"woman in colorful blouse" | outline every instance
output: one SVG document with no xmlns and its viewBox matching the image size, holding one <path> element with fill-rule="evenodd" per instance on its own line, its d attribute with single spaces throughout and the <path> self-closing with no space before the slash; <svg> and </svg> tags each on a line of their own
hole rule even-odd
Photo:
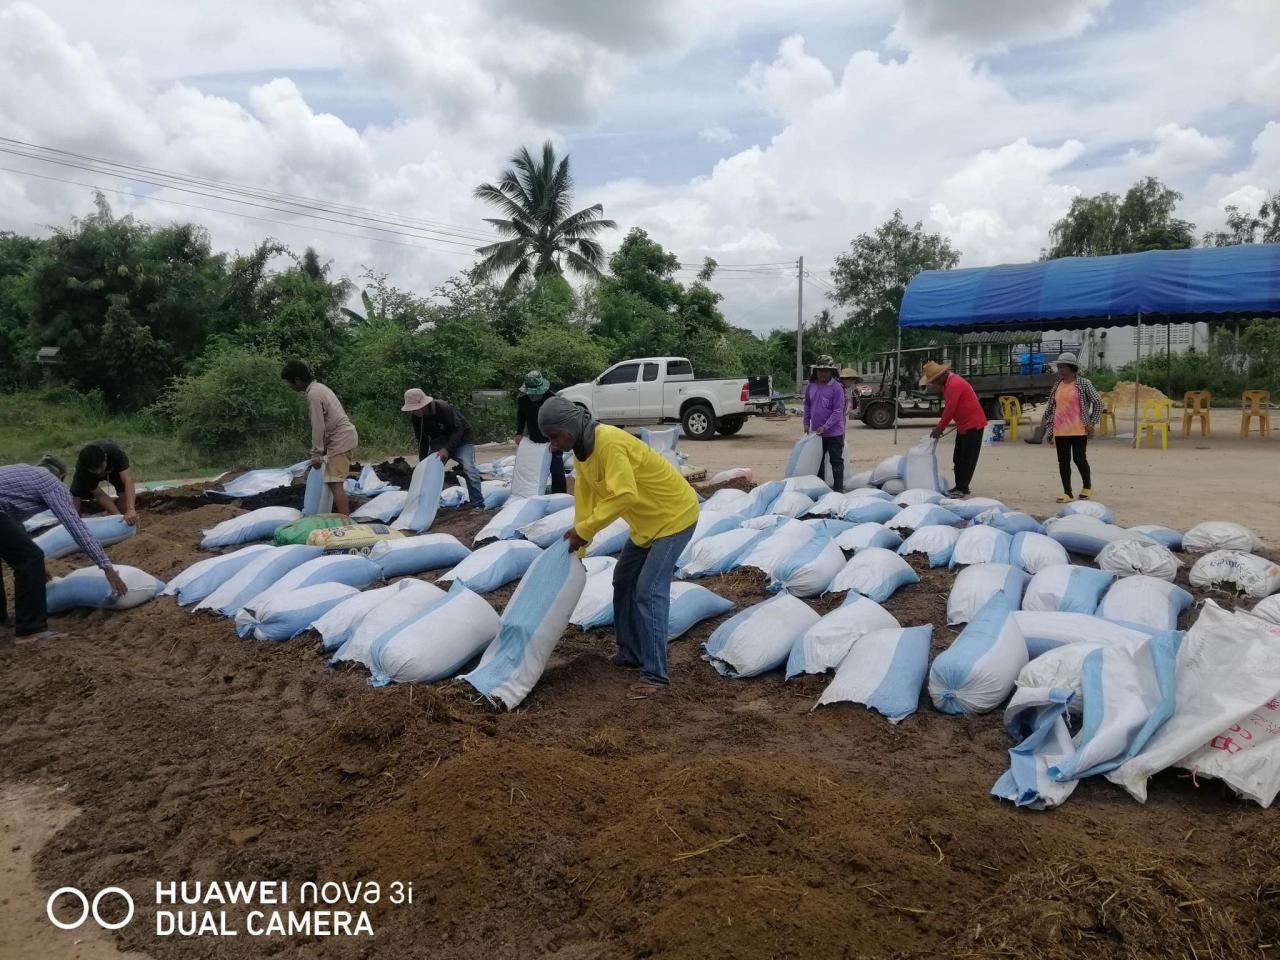
<svg viewBox="0 0 1280 960">
<path fill-rule="evenodd" d="M 1087 458 L 1087 443 L 1101 419 L 1104 408 L 1103 400 L 1091 382 L 1078 374 L 1078 362 L 1075 354 L 1063 353 L 1056 360 L 1058 379 L 1042 417 L 1045 444 L 1053 441 L 1056 447 L 1063 492 L 1057 499 L 1060 504 L 1073 500 L 1071 466 L 1073 461 L 1081 476 L 1080 499 L 1088 499 L 1092 496 L 1090 467 Z"/>
</svg>

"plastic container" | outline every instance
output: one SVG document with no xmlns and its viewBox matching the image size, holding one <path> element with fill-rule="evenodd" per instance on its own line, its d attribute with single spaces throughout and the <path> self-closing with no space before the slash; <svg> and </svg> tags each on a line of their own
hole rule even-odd
<svg viewBox="0 0 1280 960">
<path fill-rule="evenodd" d="M 990 445 L 996 443 L 1003 443 L 1006 439 L 1006 422 L 1002 420 L 990 420 L 984 428 L 982 442 L 983 445 Z"/>
</svg>

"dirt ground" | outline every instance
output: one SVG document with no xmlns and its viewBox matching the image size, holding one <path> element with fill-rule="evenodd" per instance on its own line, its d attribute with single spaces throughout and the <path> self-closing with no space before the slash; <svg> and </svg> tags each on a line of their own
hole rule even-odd
<svg viewBox="0 0 1280 960">
<path fill-rule="evenodd" d="M 0 642 L 0 797 L 6 805 L 2 836 L 14 868 L 0 872 L 0 932 L 5 957 L 103 957 L 102 944 L 158 958 L 606 958 L 807 957 L 1266 958 L 1280 952 L 1280 814 L 1237 800 L 1220 784 L 1169 771 L 1156 778 L 1145 806 L 1103 780 L 1085 781 L 1061 810 L 1021 812 L 988 796 L 1012 746 L 997 714 L 967 718 L 940 716 L 928 703 L 897 727 L 854 705 L 813 709 L 823 678 L 725 680 L 698 656 L 718 621 L 708 621 L 671 645 L 672 690 L 648 699 L 627 699 L 629 675 L 610 664 L 611 632 L 566 634 L 530 698 L 515 713 L 495 713 L 458 684 L 373 689 L 358 670 L 327 671 L 311 637 L 274 645 L 237 640 L 229 620 L 181 610 L 168 597 L 125 613 L 77 613 L 55 619 L 63 638 L 43 646 Z M 375 938 L 158 938 L 149 893 L 157 880 L 412 881 L 414 905 L 371 907 Z M 1241 517 L 1273 541 L 1280 533 L 1275 504 L 1225 496 L 1207 480 L 1211 455 L 1247 462 L 1275 457 L 1270 440 L 1246 448 L 1218 442 L 1209 457 L 1183 442 L 1167 453 L 1098 449 L 1099 492 L 1126 523 L 1150 520 L 1186 527 L 1197 515 Z M 110 549 L 113 558 L 168 578 L 198 558 L 198 531 L 241 508 L 206 504 L 180 490 L 148 501 L 139 535 Z M 135 895 L 139 917 L 116 933 L 53 930 L 43 915 L 44 897 L 63 884 L 93 891 L 114 883 Z M 1013 445 L 984 452 L 982 491 L 1042 514 L 1051 454 Z M 708 469 L 748 463 L 765 479 L 778 474 L 795 429 L 759 422 L 734 439 L 684 447 Z M 952 573 L 928 571 L 884 605 L 905 625 L 933 623 L 935 651 L 952 642 L 943 611 Z M 1154 461 L 1200 495 L 1169 502 L 1121 490 L 1121 464 Z M 744 606 L 764 598 L 762 577 L 743 571 L 701 582 Z M 859 467 L 887 452 L 889 436 L 857 429 L 852 437 Z M 452 511 L 433 528 L 468 540 L 486 517 Z M 1223 482 L 1263 489 L 1261 467 Z M 68 810 L 35 817 L 52 790 Z M 78 565 L 70 558 L 50 564 L 60 574 Z M 511 588 L 488 596 L 500 610 Z"/>
</svg>

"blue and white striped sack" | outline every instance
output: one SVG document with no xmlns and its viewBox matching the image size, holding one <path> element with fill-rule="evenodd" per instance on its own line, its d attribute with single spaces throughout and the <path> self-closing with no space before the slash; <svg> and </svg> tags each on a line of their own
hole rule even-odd
<svg viewBox="0 0 1280 960">
<path fill-rule="evenodd" d="M 543 551 L 537 545 L 527 541 L 505 540 L 489 544 L 476 550 L 438 579 L 442 582 L 461 581 L 474 592 L 482 594 L 499 589 L 512 581 L 522 577 Z"/>
<path fill-rule="evenodd" d="M 342 601 L 314 621 L 310 628 L 320 635 L 322 650 L 330 653 L 340 648 L 351 636 L 362 620 L 372 612 L 393 600 L 398 594 L 407 591 L 432 599 L 442 598 L 445 592 L 434 585 L 416 580 L 402 580 L 388 586 L 357 593 Z"/>
<path fill-rule="evenodd" d="M 438 456 L 430 456 L 416 465 L 413 472 L 404 509 L 391 526 L 397 530 L 418 533 L 428 530 L 434 522 L 439 507 L 444 478 L 445 466 Z"/>
<path fill-rule="evenodd" d="M 830 538 L 834 539 L 854 528 L 857 524 L 847 521 L 827 517 L 827 518 L 818 517 L 816 518 L 806 518 L 802 522 L 814 527 Z"/>
<path fill-rule="evenodd" d="M 245 565 L 224 583 L 197 604 L 195 610 L 212 610 L 230 618 L 247 602 L 260 594 L 297 567 L 324 555 L 323 547 L 300 544 L 270 548 L 257 554 Z"/>
<path fill-rule="evenodd" d="M 612 522 L 597 533 L 592 539 L 586 551 L 586 557 L 616 556 L 623 550 L 630 539 L 630 527 L 626 520 L 620 517 Z"/>
<path fill-rule="evenodd" d="M 384 579 L 418 574 L 425 571 L 455 566 L 471 555 L 471 551 L 453 536 L 448 534 L 424 534 L 416 536 L 380 541 L 372 546 L 368 554 L 369 560 L 377 564 Z"/>
<path fill-rule="evenodd" d="M 748 493 L 746 497 L 735 510 L 748 519 L 768 514 L 773 503 L 783 492 L 783 481 L 771 481 L 756 487 Z"/>
<path fill-rule="evenodd" d="M 1012 535 L 1025 532 L 1041 534 L 1043 530 L 1043 524 L 1032 516 L 1023 512 L 991 508 L 972 518 L 971 523 L 989 525 Z"/>
<path fill-rule="evenodd" d="M 815 534 L 808 542 L 774 565 L 771 571 L 768 589 L 772 592 L 783 590 L 797 597 L 814 597 L 824 593 L 835 576 L 845 565 L 845 556 L 831 538 L 821 531 L 814 528 Z"/>
<path fill-rule="evenodd" d="M 768 536 L 770 531 L 739 527 L 725 532 L 704 537 L 691 546 L 687 560 L 682 556 L 677 569 L 677 576 L 683 580 L 722 575 L 737 567 L 741 558 L 749 552 L 757 542 Z"/>
<path fill-rule="evenodd" d="M 743 508 L 747 500 L 748 492 L 734 488 L 728 487 L 718 490 L 703 502 L 701 508 L 703 512 L 711 512 L 743 516 Z"/>
<path fill-rule="evenodd" d="M 361 589 L 380 579 L 381 571 L 377 564 L 360 554 L 326 554 L 295 567 L 241 605 L 259 606 L 277 594 L 323 583 L 337 583 Z"/>
<path fill-rule="evenodd" d="M 835 675 L 818 699 L 815 707 L 838 702 L 855 702 L 875 710 L 895 724 L 916 712 L 929 666 L 932 625 L 903 628 L 895 626 L 872 631 L 859 637 L 837 669 Z"/>
<path fill-rule="evenodd" d="M 767 516 L 749 522 L 743 527 L 766 530 L 766 535 L 755 542 L 751 548 L 741 556 L 734 567 L 751 567 L 771 575 L 776 565 L 780 563 L 816 537 L 821 533 L 815 528 L 798 520 L 779 518 L 768 527 L 756 526 L 774 518 Z"/>
<path fill-rule="evenodd" d="M 368 610 L 347 631 L 347 636 L 328 662 L 330 666 L 345 662 L 358 663 L 372 671 L 372 649 L 377 640 L 390 631 L 415 618 L 423 611 L 443 600 L 446 591 L 421 581 L 402 581 L 413 586 L 402 588 Z M 326 650 L 330 648 L 329 636 L 324 633 Z M 351 599 L 345 602 L 353 605 L 359 597 Z M 323 621 L 317 621 L 315 628 L 319 631 Z M 342 611 L 345 604 L 330 612 Z"/>
<path fill-rule="evenodd" d="M 959 527 L 964 521 L 959 515 L 944 507 L 927 503 L 923 503 L 899 509 L 894 516 L 883 521 L 890 529 L 905 530 L 915 530 L 923 527 L 939 525 Z M 876 520 L 875 516 L 866 519 Z"/>
<path fill-rule="evenodd" d="M 259 551 L 275 549 L 270 544 L 253 544 L 231 553 L 207 558 L 191 565 L 168 582 L 161 594 L 175 596 L 180 606 L 186 606 L 204 599 L 252 560 Z"/>
<path fill-rule="evenodd" d="M 807 512 L 808 516 L 814 517 L 831 516 L 839 516 L 844 507 L 849 501 L 849 495 L 841 492 L 831 491 L 817 498 Z"/>
<path fill-rule="evenodd" d="M 237 499 L 263 493 L 273 489 L 291 486 L 297 468 L 265 468 L 249 471 L 224 484 L 222 489 L 206 491 L 205 496 L 216 499 Z M 303 469 L 309 466 L 309 460 L 301 463 Z"/>
<path fill-rule="evenodd" d="M 674 640 L 687 632 L 701 621 L 723 615 L 734 607 L 735 603 L 700 585 L 687 583 L 673 582 L 670 589 L 670 601 L 668 623 L 668 641 Z"/>
<path fill-rule="evenodd" d="M 980 612 L 992 597 L 999 596 L 1009 609 L 1018 610 L 1022 604 L 1023 593 L 1031 579 L 1025 571 L 1008 564 L 991 563 L 971 565 L 965 568 L 955 579 L 947 601 L 947 623 L 953 625 L 968 622 Z"/>
<path fill-rule="evenodd" d="M 875 487 L 860 485 L 852 488 L 846 493 L 848 500 L 865 499 L 879 499 L 888 502 L 894 501 L 894 495 Z"/>
<path fill-rule="evenodd" d="M 509 540 L 517 537 L 521 528 L 535 521 L 573 505 L 573 496 L 566 494 L 541 495 L 525 498 L 517 497 L 513 494 L 493 518 L 476 535 L 473 542 L 478 545 L 494 540 Z"/>
<path fill-rule="evenodd" d="M 780 667 L 786 662 L 792 647 L 802 634 L 819 620 L 819 615 L 803 601 L 783 592 L 776 596 L 742 611 L 720 625 L 703 645 L 704 657 L 723 676 L 733 678 L 752 677 Z"/>
<path fill-rule="evenodd" d="M 1132 649 L 1147 641 L 1155 631 L 1134 625 L 1121 624 L 1092 614 L 1051 611 L 1019 611 L 1014 615 L 1026 641 L 1029 659 L 1034 660 L 1051 651 L 1067 645 L 1085 643 Z M 1037 682 L 1029 685 L 1040 686 L 1047 685 Z"/>
<path fill-rule="evenodd" d="M 1004 715 L 1006 730 L 1018 743 L 1009 750 L 1010 769 L 1001 776 L 991 790 L 992 795 L 1021 807 L 1040 810 L 1056 807 L 1066 800 L 1074 790 L 1078 781 L 1059 782 L 1049 776 L 1048 770 L 1054 758 L 1069 755 L 1073 746 L 1066 718 L 1076 695 L 1069 689 L 1048 687 L 1019 687 L 1012 696 Z"/>
<path fill-rule="evenodd" d="M 130 525 L 119 515 L 89 517 L 83 521 L 88 530 L 104 547 L 112 545 L 134 536 L 137 532 L 137 525 Z M 34 541 L 48 559 L 62 558 L 80 552 L 81 548 L 64 526 L 59 525 L 36 537 Z"/>
<path fill-rule="evenodd" d="M 203 535 L 200 545 L 202 549 L 214 549 L 271 539 L 279 528 L 302 517 L 302 512 L 292 507 L 273 506 L 260 508 L 216 524 L 213 528 L 202 531 Z"/>
<path fill-rule="evenodd" d="M 614 598 L 613 569 L 617 562 L 610 558 L 603 558 L 611 561 L 606 565 L 585 567 L 587 575 L 581 595 L 570 616 L 570 622 L 583 630 L 587 630 L 611 626 L 614 622 Z"/>
<path fill-rule="evenodd" d="M 1158 525 L 1138 525 L 1127 528 L 1131 531 L 1142 534 L 1148 537 L 1172 551 L 1180 552 L 1183 548 L 1183 534 L 1173 529 Z"/>
<path fill-rule="evenodd" d="M 948 492 L 939 473 L 936 452 L 938 440 L 931 437 L 925 437 L 912 446 L 904 456 L 901 477 L 908 489 L 921 489 L 943 493 Z"/>
<path fill-rule="evenodd" d="M 403 512 L 408 496 L 408 491 L 391 490 L 377 495 L 351 513 L 351 518 L 356 521 L 390 523 Z"/>
<path fill-rule="evenodd" d="M 549 480 L 551 458 L 553 454 L 549 444 L 525 439 L 520 442 L 514 458 L 510 480 L 510 496 L 514 498 L 529 498 L 545 494 Z"/>
<path fill-rule="evenodd" d="M 898 621 L 876 602 L 851 590 L 842 605 L 821 618 L 798 638 L 789 652 L 786 669 L 786 679 L 802 674 L 821 674 L 838 667 L 860 637 L 872 631 L 899 627 Z"/>
<path fill-rule="evenodd" d="M 46 584 L 46 609 L 49 614 L 57 614 L 74 607 L 85 607 L 120 610 L 133 608 L 154 598 L 165 588 L 164 582 L 135 567 L 119 565 L 114 568 L 128 588 L 124 595 L 116 596 L 106 579 L 105 572 L 96 566 L 80 568 L 62 577 L 56 577 Z"/>
<path fill-rule="evenodd" d="M 1057 517 L 1080 516 L 1092 517 L 1105 523 L 1114 523 L 1114 514 L 1111 509 L 1098 501 L 1090 500 L 1080 500 L 1064 504 L 1058 511 Z"/>
<path fill-rule="evenodd" d="M 891 499 L 900 507 L 905 507 L 923 503 L 938 504 L 944 499 L 944 494 L 931 489 L 909 488 Z"/>
<path fill-rule="evenodd" d="M 1026 588 L 1021 608 L 1030 611 L 1059 611 L 1091 614 L 1096 612 L 1101 599 L 1116 578 L 1115 573 L 1069 564 L 1057 564 L 1042 569 L 1034 575 Z"/>
<path fill-rule="evenodd" d="M 889 480 L 901 480 L 903 473 L 904 455 L 896 455 L 883 459 L 871 472 L 870 484 L 882 488 Z"/>
<path fill-rule="evenodd" d="M 770 513 L 754 518 L 742 520 L 741 527 L 745 529 L 752 529 L 762 531 L 774 531 L 785 524 L 795 523 L 793 519 Z"/>
<path fill-rule="evenodd" d="M 1011 509 L 1001 502 L 992 498 L 980 497 L 970 497 L 965 499 L 951 498 L 944 498 L 939 505 L 965 520 L 970 521 L 992 510 L 1006 512 Z"/>
<path fill-rule="evenodd" d="M 741 515 L 708 510 L 704 506 L 700 513 L 690 540 L 677 560 L 677 567 L 684 565 L 692 558 L 695 546 L 704 538 L 740 528 L 745 520 Z"/>
<path fill-rule="evenodd" d="M 511 496 L 510 484 L 505 481 L 501 480 L 481 480 L 481 490 L 485 510 L 495 510 L 501 508 Z"/>
<path fill-rule="evenodd" d="M 919 582 L 919 576 L 903 559 L 891 551 L 879 548 L 867 548 L 858 553 L 844 565 L 828 585 L 827 592 L 855 591 L 879 603 L 885 602 L 901 587 Z"/>
<path fill-rule="evenodd" d="M 305 486 L 302 512 L 302 516 L 314 516 L 333 512 L 333 494 L 329 487 L 324 481 L 324 467 L 313 467 L 308 470 Z"/>
<path fill-rule="evenodd" d="M 929 691 L 935 707 L 943 713 L 954 714 L 982 713 L 993 709 L 1006 699 L 1013 690 L 1018 675 L 1027 662 L 1026 644 L 1006 597 L 996 592 L 970 621 L 951 646 L 934 660 L 929 673 Z M 980 568 L 968 567 L 966 573 Z"/>
<path fill-rule="evenodd" d="M 879 489 L 873 486 L 872 479 L 874 471 L 868 470 L 851 474 L 846 485 L 852 490 L 857 490 L 863 488 Z"/>
<path fill-rule="evenodd" d="M 586 575 L 583 564 L 570 550 L 567 542 L 562 541 L 544 551 L 531 566 L 512 596 L 502 616 L 498 634 L 482 655 L 478 668 L 461 677 L 494 705 L 501 703 L 511 710 L 521 704 L 540 678 L 552 650 L 562 636 L 585 585 Z"/>
<path fill-rule="evenodd" d="M 27 533 L 33 534 L 59 524 L 57 518 L 51 510 L 44 510 L 30 517 L 23 521 L 23 526 Z"/>
<path fill-rule="evenodd" d="M 839 518 L 854 523 L 887 523 L 902 511 L 897 505 L 891 502 L 874 498 L 856 498 L 849 494 L 838 512 Z"/>
<path fill-rule="evenodd" d="M 953 549 L 950 563 L 951 567 L 984 563 L 1011 563 L 1010 552 L 1013 539 L 1009 534 L 990 526 L 979 525 L 969 527 L 961 531 Z"/>
<path fill-rule="evenodd" d="M 1108 523 L 1089 516 L 1076 515 L 1072 516 L 1051 518 L 1044 523 L 1044 533 L 1061 544 L 1069 552 L 1093 558 L 1109 543 L 1119 539 L 1132 538 L 1145 542 L 1156 542 L 1144 534 Z"/>
<path fill-rule="evenodd" d="M 805 433 L 793 446 L 784 474 L 785 478 L 817 476 L 823 462 L 822 438 L 814 433 Z"/>
<path fill-rule="evenodd" d="M 399 487 L 381 479 L 372 465 L 365 465 L 356 480 L 348 478 L 344 482 L 344 491 L 350 495 L 364 497 L 375 497 L 383 493 L 398 491 Z"/>
<path fill-rule="evenodd" d="M 800 493 L 815 501 L 831 492 L 831 488 L 821 477 L 814 475 L 803 475 L 799 476 L 790 476 L 783 481 L 783 493 Z"/>
<path fill-rule="evenodd" d="M 1069 557 L 1064 547 L 1056 541 L 1041 533 L 1022 531 L 1013 536 L 1007 561 L 1033 575 L 1050 566 L 1069 563 Z"/>
<path fill-rule="evenodd" d="M 570 506 L 539 519 L 520 528 L 519 533 L 521 537 L 532 542 L 545 549 L 557 541 L 563 539 L 568 531 L 575 525 L 575 507 Z"/>
<path fill-rule="evenodd" d="M 460 508 L 469 502 L 469 492 L 465 486 L 455 485 L 447 486 L 442 489 L 440 500 L 440 509 L 456 509 Z"/>
<path fill-rule="evenodd" d="M 499 616 L 484 599 L 460 584 L 455 584 L 446 596 L 386 632 L 373 643 L 370 652 L 371 684 L 378 687 L 392 683 L 430 683 L 448 679 L 458 674 L 492 642 L 499 629 Z"/>
<path fill-rule="evenodd" d="M 894 478 L 889 480 L 885 481 L 881 489 L 892 496 L 896 496 L 904 492 L 906 488 L 905 482 L 900 479 Z"/>
<path fill-rule="evenodd" d="M 237 636 L 244 637 L 251 633 L 259 641 L 287 641 L 310 628 L 313 623 L 339 604 L 359 593 L 358 588 L 344 584 L 327 582 L 274 593 L 264 599 L 254 598 L 234 615 Z"/>
<path fill-rule="evenodd" d="M 1120 579 L 1113 584 L 1095 607 L 1098 615 L 1124 623 L 1131 623 L 1161 631 L 1176 631 L 1179 615 L 1194 603 L 1193 595 L 1181 587 L 1158 578 L 1139 575 Z"/>
<path fill-rule="evenodd" d="M 899 556 L 906 557 L 916 553 L 926 555 L 931 568 L 943 567 L 950 564 L 954 548 L 959 539 L 961 531 L 955 527 L 943 526 L 925 526 L 917 529 L 898 545 L 896 551 Z"/>
<path fill-rule="evenodd" d="M 793 518 L 797 518 L 806 514 L 813 506 L 816 501 L 801 492 L 792 492 L 784 492 L 775 500 L 770 509 L 772 513 L 782 516 Z"/>
<path fill-rule="evenodd" d="M 861 550 L 873 547 L 895 550 L 902 544 L 902 536 L 880 523 L 869 522 L 858 524 L 835 536 L 836 544 L 843 550 L 855 553 Z"/>
</svg>

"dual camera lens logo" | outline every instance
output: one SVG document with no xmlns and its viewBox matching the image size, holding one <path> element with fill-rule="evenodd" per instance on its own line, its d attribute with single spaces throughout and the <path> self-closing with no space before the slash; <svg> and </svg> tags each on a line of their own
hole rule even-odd
<svg viewBox="0 0 1280 960">
<path fill-rule="evenodd" d="M 86 894 L 77 888 L 66 886 L 55 890 L 49 897 L 46 904 L 46 910 L 49 921 L 55 926 L 64 930 L 73 930 L 83 925 L 90 915 L 99 926 L 106 930 L 116 930 L 125 926 L 132 920 L 135 910 L 134 902 L 128 892 L 117 886 L 111 886 L 101 889 L 90 901 Z M 102 900 L 113 894 L 122 900 L 128 909 L 123 919 L 115 922 L 104 919 L 101 912 Z M 80 916 L 73 922 L 66 922 L 55 916 L 54 907 L 58 900 L 64 896 L 80 902 Z"/>
</svg>

